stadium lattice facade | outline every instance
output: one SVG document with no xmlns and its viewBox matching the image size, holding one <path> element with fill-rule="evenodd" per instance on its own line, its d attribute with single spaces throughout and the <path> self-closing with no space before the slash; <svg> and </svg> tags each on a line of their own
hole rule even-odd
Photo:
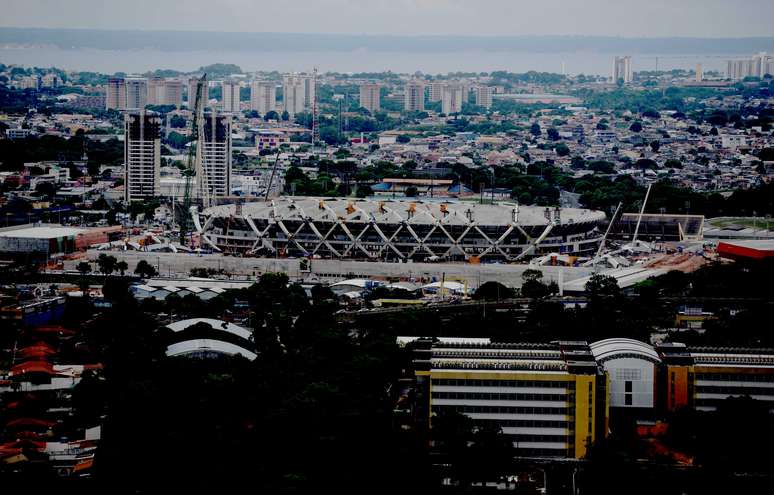
<svg viewBox="0 0 774 495">
<path fill-rule="evenodd" d="M 605 220 L 604 212 L 579 209 L 531 207 L 508 203 L 486 205 L 464 202 L 298 198 L 285 197 L 266 202 L 219 205 L 193 214 L 203 244 L 226 253 L 245 255 L 319 256 L 325 258 L 340 258 L 382 260 L 467 260 L 473 257 L 485 259 L 510 261 L 554 252 L 581 256 L 593 254 L 602 238 L 597 225 Z"/>
</svg>

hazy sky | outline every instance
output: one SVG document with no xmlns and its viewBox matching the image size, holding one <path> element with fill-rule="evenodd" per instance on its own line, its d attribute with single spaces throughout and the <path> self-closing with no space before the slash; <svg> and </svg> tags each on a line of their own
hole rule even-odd
<svg viewBox="0 0 774 495">
<path fill-rule="evenodd" d="M 0 25 L 8 27 L 62 27 L 73 28 L 189 30 L 377 34 L 542 35 L 595 35 L 641 37 L 677 36 L 720 37 L 774 36 L 774 0 L 291 0 L 0 0 Z"/>
</svg>

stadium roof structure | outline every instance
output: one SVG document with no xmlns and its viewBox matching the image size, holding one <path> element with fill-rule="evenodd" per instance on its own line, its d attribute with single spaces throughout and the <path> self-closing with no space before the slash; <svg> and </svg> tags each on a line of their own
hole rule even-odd
<svg viewBox="0 0 774 495">
<path fill-rule="evenodd" d="M 596 226 L 606 220 L 603 212 L 573 208 L 553 208 L 526 206 L 513 203 L 480 204 L 455 200 L 443 201 L 400 200 L 390 199 L 381 200 L 340 198 L 284 197 L 269 201 L 214 206 L 194 215 L 194 222 L 203 241 L 217 250 L 251 255 L 267 252 L 301 256 L 379 259 L 387 258 L 420 260 L 425 258 L 468 259 L 472 256 L 516 260 L 526 255 L 540 255 L 546 250 L 580 254 L 595 252 L 601 238 Z"/>
</svg>

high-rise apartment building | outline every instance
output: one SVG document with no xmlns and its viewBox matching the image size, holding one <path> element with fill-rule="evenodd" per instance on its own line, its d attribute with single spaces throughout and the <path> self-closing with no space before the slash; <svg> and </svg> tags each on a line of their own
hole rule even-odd
<svg viewBox="0 0 774 495">
<path fill-rule="evenodd" d="M 181 109 L 183 102 L 183 84 L 181 81 L 174 79 L 169 79 L 165 81 L 163 89 L 163 96 L 161 99 L 161 105 L 173 105 Z"/>
<path fill-rule="evenodd" d="M 365 84 L 361 84 L 359 89 L 360 95 L 359 101 L 361 107 L 366 109 L 373 114 L 381 109 L 380 103 L 381 95 L 380 93 L 381 89 L 379 84 L 371 83 L 367 83 Z"/>
<path fill-rule="evenodd" d="M 159 195 L 161 135 L 161 118 L 154 112 L 140 110 L 127 113 L 125 119 L 124 155 L 125 169 L 125 201 L 143 200 Z"/>
<path fill-rule="evenodd" d="M 234 80 L 226 80 L 221 83 L 222 93 L 222 108 L 223 112 L 238 113 L 240 110 L 240 86 L 238 82 Z"/>
<path fill-rule="evenodd" d="M 188 97 L 187 105 L 189 109 L 193 109 L 195 101 L 192 101 L 196 93 L 198 78 L 193 78 L 189 79 L 187 87 L 187 99 Z M 207 84 L 205 84 L 203 90 L 202 99 L 203 97 L 202 105 L 205 107 L 209 99 L 209 88 Z"/>
<path fill-rule="evenodd" d="M 695 81 L 698 82 L 702 82 L 703 80 L 703 70 L 702 63 L 701 65 L 700 63 L 696 65 L 695 76 Z"/>
<path fill-rule="evenodd" d="M 255 111 L 262 115 L 263 115 L 276 110 L 276 85 L 272 82 L 255 80 L 251 82 L 250 105 L 251 110 Z"/>
<path fill-rule="evenodd" d="M 133 110 L 139 110 L 144 109 L 147 104 L 148 89 L 148 81 L 144 78 L 128 78 L 125 80 L 126 90 L 126 109 Z"/>
<path fill-rule="evenodd" d="M 442 90 L 442 113 L 449 115 L 459 113 L 462 111 L 462 105 L 464 100 L 463 95 L 465 94 L 463 86 L 459 84 L 446 84 Z"/>
<path fill-rule="evenodd" d="M 445 83 L 437 81 L 431 83 L 428 87 L 428 102 L 437 102 L 442 100 L 442 93 Z"/>
<path fill-rule="evenodd" d="M 282 108 L 292 117 L 296 114 L 312 108 L 316 92 L 316 89 L 314 77 L 304 74 L 297 74 L 288 74 L 283 77 L 283 104 Z"/>
<path fill-rule="evenodd" d="M 149 105 L 160 105 L 164 97 L 164 84 L 165 80 L 161 77 L 152 77 L 148 79 L 147 86 L 147 94 L 146 103 Z"/>
<path fill-rule="evenodd" d="M 231 137 L 232 121 L 231 115 L 224 115 L 213 111 L 204 113 L 203 140 L 201 150 L 202 167 L 206 175 L 206 183 L 210 197 L 222 197 L 229 196 L 231 192 L 232 152 L 232 141 Z"/>
<path fill-rule="evenodd" d="M 475 105 L 488 109 L 490 109 L 492 105 L 492 87 L 480 85 L 475 87 L 474 91 L 475 99 Z"/>
<path fill-rule="evenodd" d="M 404 110 L 409 111 L 424 111 L 424 102 L 425 98 L 424 93 L 424 84 L 419 81 L 410 81 L 405 85 L 404 100 Z"/>
<path fill-rule="evenodd" d="M 122 110 L 126 108 L 126 87 L 124 78 L 109 78 L 106 87 L 106 109 Z"/>
<path fill-rule="evenodd" d="M 615 83 L 622 82 L 625 84 L 629 84 L 633 81 L 632 62 L 631 56 L 626 56 L 620 57 L 616 56 L 614 60 L 612 75 L 612 82 Z"/>
</svg>

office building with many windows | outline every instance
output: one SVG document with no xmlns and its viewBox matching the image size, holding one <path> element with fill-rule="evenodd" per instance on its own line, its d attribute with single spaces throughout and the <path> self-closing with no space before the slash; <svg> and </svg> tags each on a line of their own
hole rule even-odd
<svg viewBox="0 0 774 495">
<path fill-rule="evenodd" d="M 161 130 L 161 118 L 154 112 L 141 110 L 127 113 L 125 119 L 124 159 L 125 163 L 125 201 L 144 200 L 159 195 Z"/>
</svg>

